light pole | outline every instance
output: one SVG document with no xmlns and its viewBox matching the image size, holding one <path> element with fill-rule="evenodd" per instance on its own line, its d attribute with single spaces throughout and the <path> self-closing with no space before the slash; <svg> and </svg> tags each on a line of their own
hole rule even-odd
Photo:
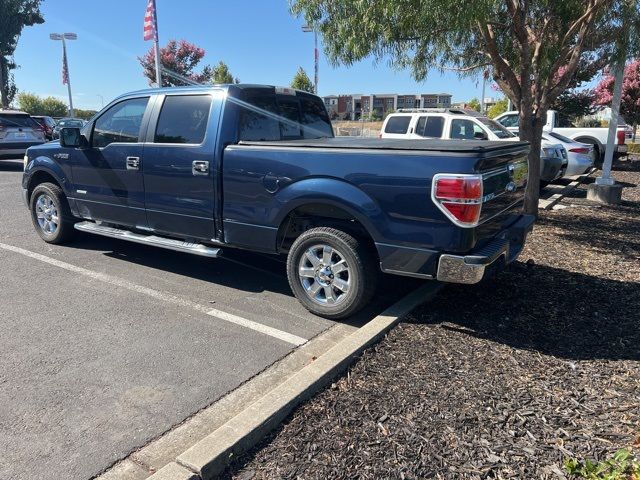
<svg viewBox="0 0 640 480">
<path fill-rule="evenodd" d="M 52 33 L 50 35 L 50 39 L 56 41 L 62 41 L 63 49 L 63 84 L 67 84 L 69 100 L 69 113 L 70 117 L 74 117 L 74 111 L 73 107 L 71 89 L 69 72 L 66 49 L 66 44 L 65 40 L 77 40 L 77 34 L 73 33 L 63 33 L 65 34 Z"/>
<path fill-rule="evenodd" d="M 313 32 L 314 34 L 314 93 L 318 96 L 318 78 L 319 64 L 318 66 L 319 61 L 318 42 L 317 32 L 308 25 L 302 25 L 302 31 L 306 33 Z"/>
<path fill-rule="evenodd" d="M 101 108 L 104 108 L 104 98 L 101 94 L 97 94 L 95 95 L 101 98 Z"/>
</svg>

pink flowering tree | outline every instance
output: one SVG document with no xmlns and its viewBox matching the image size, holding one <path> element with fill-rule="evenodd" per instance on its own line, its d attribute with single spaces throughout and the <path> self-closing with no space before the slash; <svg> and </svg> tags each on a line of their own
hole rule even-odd
<svg viewBox="0 0 640 480">
<path fill-rule="evenodd" d="M 632 125 L 634 132 L 634 142 L 636 126 L 640 123 L 640 59 L 636 59 L 626 66 L 624 72 L 620 112 L 626 122 Z M 595 104 L 601 106 L 610 106 L 613 97 L 614 77 L 609 72 L 595 88 Z"/>
<path fill-rule="evenodd" d="M 201 83 L 210 81 L 212 73 L 211 67 L 207 65 L 199 72 L 194 71 L 204 56 L 206 50 L 184 40 L 170 40 L 165 47 L 160 47 L 160 61 L 163 68 L 194 81 Z M 137 57 L 143 68 L 143 75 L 148 78 L 150 85 L 156 83 L 155 66 L 155 55 L 152 47 L 143 57 Z M 177 86 L 184 85 L 184 83 L 167 75 L 162 75 L 162 86 Z"/>
</svg>

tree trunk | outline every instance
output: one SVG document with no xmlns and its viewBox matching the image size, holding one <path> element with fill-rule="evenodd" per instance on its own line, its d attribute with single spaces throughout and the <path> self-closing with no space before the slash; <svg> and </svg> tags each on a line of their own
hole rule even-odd
<svg viewBox="0 0 640 480">
<path fill-rule="evenodd" d="M 0 51 L 0 108 L 8 108 L 8 78 L 5 86 L 5 74 L 4 70 L 5 66 L 4 56 Z"/>
<path fill-rule="evenodd" d="M 530 151 L 528 156 L 529 172 L 529 176 L 525 194 L 524 209 L 525 213 L 538 217 L 538 206 L 540 183 L 540 169 L 541 137 L 544 124 L 540 117 L 539 112 L 534 113 L 530 108 L 526 109 L 523 102 L 519 117 L 519 125 L 520 139 L 530 142 Z M 546 117 L 546 112 L 542 112 Z"/>
</svg>

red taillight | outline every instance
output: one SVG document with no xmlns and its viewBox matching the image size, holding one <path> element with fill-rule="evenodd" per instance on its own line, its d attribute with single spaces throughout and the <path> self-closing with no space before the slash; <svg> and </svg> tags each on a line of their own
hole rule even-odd
<svg viewBox="0 0 640 480">
<path fill-rule="evenodd" d="M 472 227 L 478 224 L 481 212 L 483 193 L 483 183 L 481 175 L 465 175 L 439 174 L 434 177 L 432 192 L 432 198 L 434 202 L 456 225 L 463 227 Z"/>
<path fill-rule="evenodd" d="M 620 145 L 624 145 L 626 140 L 626 135 L 624 130 L 618 130 L 617 133 L 617 144 Z"/>
<path fill-rule="evenodd" d="M 569 149 L 569 153 L 570 152 L 581 154 L 588 154 L 591 150 L 590 148 L 586 147 L 580 147 L 576 148 L 573 148 Z"/>
</svg>

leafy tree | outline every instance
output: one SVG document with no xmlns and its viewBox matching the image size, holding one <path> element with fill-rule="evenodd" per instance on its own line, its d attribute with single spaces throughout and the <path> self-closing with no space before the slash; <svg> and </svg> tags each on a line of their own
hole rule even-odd
<svg viewBox="0 0 640 480">
<path fill-rule="evenodd" d="M 32 115 L 41 115 L 42 107 L 42 99 L 38 96 L 32 93 L 22 92 L 17 97 L 17 103 L 19 109 L 28 113 Z"/>
<path fill-rule="evenodd" d="M 487 116 L 492 119 L 505 112 L 508 110 L 508 98 L 502 98 L 489 108 L 487 112 Z"/>
<path fill-rule="evenodd" d="M 40 10 L 40 5 L 42 0 L 0 0 L 0 106 L 4 107 L 8 107 L 12 100 L 17 90 L 12 75 L 10 71 L 18 67 L 12 59 L 19 37 L 24 27 L 45 23 Z"/>
<path fill-rule="evenodd" d="M 68 115 L 68 107 L 66 103 L 56 98 L 51 96 L 43 98 L 34 94 L 25 92 L 18 95 L 17 99 L 19 108 L 24 111 L 32 115 L 43 115 L 55 117 L 62 117 Z"/>
<path fill-rule="evenodd" d="M 529 158 L 529 184 L 526 192 L 525 211 L 537 215 L 541 136 L 548 108 L 569 85 L 582 61 L 587 64 L 611 59 L 620 38 L 638 29 L 638 0 L 452 0 L 425 0 L 421 1 L 391 0 L 292 0 L 291 10 L 294 15 L 302 15 L 311 27 L 322 34 L 327 57 L 333 63 L 351 64 L 372 55 L 378 60 L 389 58 L 391 65 L 400 68 L 410 68 L 415 79 L 420 81 L 425 79 L 430 68 L 437 67 L 442 70 L 456 70 L 460 75 L 477 76 L 490 66 L 494 80 L 520 112 L 519 125 L 520 136 L 531 143 Z M 627 29 L 621 27 L 623 15 L 629 19 Z"/>
<path fill-rule="evenodd" d="M 240 79 L 236 77 L 234 78 L 225 62 L 221 60 L 212 70 L 211 79 L 214 84 L 225 84 L 240 83 Z"/>
<path fill-rule="evenodd" d="M 633 126 L 634 136 L 634 142 L 636 126 L 640 123 L 640 59 L 637 59 L 626 65 L 624 72 L 624 79 L 622 89 L 622 96 L 620 108 L 620 113 L 626 121 Z M 611 104 L 613 95 L 614 77 L 609 74 L 596 86 L 594 93 L 596 105 L 607 106 Z"/>
<path fill-rule="evenodd" d="M 479 112 L 481 111 L 481 106 L 480 102 L 477 98 L 473 98 L 467 103 L 467 107 L 476 111 Z"/>
<path fill-rule="evenodd" d="M 54 97 L 50 96 L 42 99 L 42 109 L 43 113 L 40 115 L 45 115 L 55 117 L 63 117 L 67 115 L 69 110 L 68 105 L 64 102 Z"/>
<path fill-rule="evenodd" d="M 592 115 L 595 111 L 594 104 L 595 98 L 593 89 L 576 90 L 568 89 L 557 98 L 551 106 L 551 109 L 556 110 L 571 123 L 575 123 L 579 119 L 585 116 Z"/>
<path fill-rule="evenodd" d="M 82 109 L 74 108 L 75 116 L 84 120 L 87 120 L 91 118 L 97 112 L 96 110 L 86 109 L 88 110 Z"/>
<path fill-rule="evenodd" d="M 315 93 L 315 89 L 312 82 L 303 68 L 300 66 L 291 83 L 291 87 L 296 89 L 305 91 L 311 93 Z"/>
<path fill-rule="evenodd" d="M 208 81 L 211 75 L 211 68 L 205 65 L 200 73 L 194 71 L 204 56 L 206 50 L 184 40 L 170 40 L 165 47 L 160 47 L 160 59 L 161 67 L 180 77 L 184 77 L 194 82 L 201 83 Z M 153 47 L 142 57 L 137 57 L 143 69 L 143 75 L 148 78 L 150 86 L 156 83 L 155 64 L 155 56 Z M 162 73 L 162 87 L 185 85 L 187 82 L 181 80 Z"/>
</svg>

